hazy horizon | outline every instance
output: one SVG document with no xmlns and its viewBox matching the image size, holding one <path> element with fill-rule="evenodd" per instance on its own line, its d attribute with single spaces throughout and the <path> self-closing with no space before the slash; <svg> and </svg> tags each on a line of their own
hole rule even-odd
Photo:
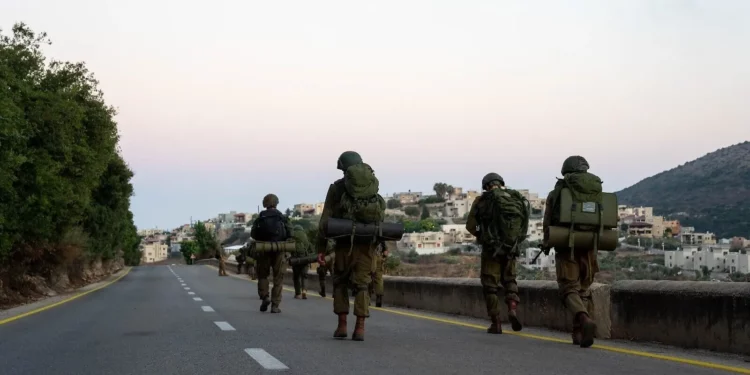
<svg viewBox="0 0 750 375">
<path fill-rule="evenodd" d="M 37 32 L 47 31 L 54 44 L 44 49 L 49 58 L 85 62 L 98 79 L 108 103 L 117 108 L 123 155 L 135 173 L 132 206 L 138 228 L 173 228 L 192 219 L 206 219 L 231 210 L 254 213 L 265 193 L 277 193 L 283 209 L 296 203 L 324 201 L 328 184 L 342 175 L 335 167 L 337 155 L 346 150 L 359 151 L 381 180 L 381 195 L 406 190 L 429 192 L 436 181 L 476 190 L 484 173 L 499 172 L 510 186 L 547 194 L 566 155 L 584 155 L 611 192 L 714 151 L 750 139 L 750 107 L 745 103 L 750 94 L 750 1 L 500 1 L 478 0 L 470 2 L 423 1 L 363 3 L 347 1 L 290 2 L 174 1 L 152 2 L 9 0 L 0 5 L 0 26 L 6 36 L 15 22 L 24 22 Z"/>
</svg>

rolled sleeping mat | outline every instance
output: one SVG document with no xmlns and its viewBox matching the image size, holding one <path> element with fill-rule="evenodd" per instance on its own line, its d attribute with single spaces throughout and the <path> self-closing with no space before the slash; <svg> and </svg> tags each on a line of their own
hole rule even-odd
<svg viewBox="0 0 750 375">
<path fill-rule="evenodd" d="M 296 252 L 296 245 L 294 240 L 290 240 L 286 241 L 274 242 L 269 242 L 255 241 L 251 250 L 256 253 L 277 252 Z"/>
<path fill-rule="evenodd" d="M 377 237 L 378 240 L 385 241 L 400 241 L 404 233 L 404 225 L 401 223 L 388 223 L 384 222 L 377 224 L 370 224 L 358 223 L 347 219 L 329 218 L 327 224 L 326 237 L 330 239 L 349 237 L 354 233 L 355 242 L 371 242 L 373 237 Z"/>
<path fill-rule="evenodd" d="M 559 248 L 565 248 L 569 247 L 570 228 L 558 226 L 549 226 L 549 239 L 548 243 L 550 247 Z M 618 231 L 605 229 L 599 239 L 597 249 L 604 251 L 612 251 L 616 249 L 618 245 Z M 594 250 L 594 240 L 596 232 L 586 231 L 574 231 L 574 243 L 575 249 L 583 249 Z"/>
<path fill-rule="evenodd" d="M 289 262 L 291 266 L 295 266 L 312 264 L 317 262 L 317 255 L 310 255 L 312 256 L 299 257 L 295 258 L 291 258 Z M 333 261 L 335 255 L 331 254 L 324 257 L 326 263 L 329 263 Z"/>
</svg>

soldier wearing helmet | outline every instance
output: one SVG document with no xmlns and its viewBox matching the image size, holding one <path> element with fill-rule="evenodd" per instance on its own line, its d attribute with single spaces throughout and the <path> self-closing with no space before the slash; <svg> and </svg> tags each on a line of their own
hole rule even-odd
<svg viewBox="0 0 750 375">
<path fill-rule="evenodd" d="M 504 299 L 508 309 L 508 316 L 514 331 L 520 331 L 522 326 L 517 316 L 517 306 L 520 302 L 516 277 L 516 260 L 518 253 L 518 246 L 498 246 L 496 241 L 491 241 L 487 233 L 483 233 L 494 227 L 501 226 L 491 212 L 493 204 L 489 202 L 496 200 L 497 194 L 509 199 L 522 199 L 520 193 L 505 187 L 504 179 L 498 173 L 488 173 L 482 180 L 482 188 L 485 192 L 473 202 L 467 219 L 466 228 L 478 241 L 482 245 L 481 266 L 481 274 L 480 278 L 491 323 L 486 332 L 493 334 L 501 334 L 502 330 L 499 318 L 499 292 L 504 291 Z M 526 235 L 526 229 L 523 229 L 523 239 Z M 526 212 L 526 220 L 528 220 L 528 212 Z"/>
<path fill-rule="evenodd" d="M 283 284 L 283 278 L 286 267 L 284 263 L 284 253 L 279 251 L 258 254 L 256 263 L 257 267 L 258 291 L 262 301 L 259 311 L 267 311 L 268 306 L 272 304 L 271 313 L 281 313 L 280 306 Z M 275 194 L 269 194 L 264 197 L 262 202 L 265 210 L 260 212 L 258 218 L 254 221 L 251 231 L 251 236 L 255 241 L 270 242 L 281 242 L 291 238 L 293 231 L 288 217 L 281 213 L 277 208 L 279 200 Z M 272 274 L 273 278 L 273 288 L 269 296 L 269 278 Z"/>
<path fill-rule="evenodd" d="M 595 324 L 589 315 L 592 308 L 592 301 L 590 287 L 593 282 L 594 276 L 599 269 L 596 252 L 589 249 L 576 247 L 573 252 L 570 248 L 560 248 L 556 247 L 554 256 L 559 294 L 565 307 L 574 314 L 572 339 L 573 343 L 582 347 L 588 347 L 592 345 L 594 340 Z M 557 183 L 546 199 L 546 208 L 544 213 L 543 226 L 544 236 L 542 248 L 545 253 L 549 255 L 549 227 L 557 224 L 560 208 L 559 199 L 561 191 L 565 185 L 564 179 L 558 179 Z M 562 164 L 561 173 L 564 177 L 573 174 L 588 174 L 589 164 L 586 159 L 581 156 L 570 156 Z"/>
<path fill-rule="evenodd" d="M 293 276 L 293 283 L 295 291 L 294 299 L 307 299 L 306 292 L 306 281 L 309 264 L 303 264 L 301 265 L 296 265 L 292 266 Z M 295 240 L 296 252 L 297 257 L 304 257 L 312 254 L 312 246 L 304 229 L 299 225 L 295 225 L 294 228 L 293 236 Z"/>
<path fill-rule="evenodd" d="M 349 294 L 347 290 L 351 289 L 355 295 L 354 304 L 354 314 L 356 318 L 356 325 L 351 337 L 353 341 L 364 341 L 365 319 L 369 317 L 369 286 L 372 280 L 371 275 L 374 270 L 374 249 L 368 244 L 362 244 L 352 243 L 348 238 L 340 238 L 333 242 L 333 251 L 335 256 L 333 261 L 334 301 L 334 312 L 338 317 L 338 324 L 333 336 L 337 338 L 344 338 L 348 337 L 347 326 L 347 320 L 350 309 Z M 329 218 L 345 218 L 346 209 L 342 203 L 348 197 L 346 187 L 346 179 L 350 176 L 347 172 L 356 170 L 359 176 L 370 173 L 371 180 L 377 181 L 371 168 L 363 162 L 362 157 L 354 151 L 346 151 L 341 154 L 337 161 L 337 168 L 344 173 L 344 178 L 337 180 L 329 187 L 321 216 L 319 227 L 320 232 L 316 244 L 318 255 L 318 264 L 322 267 L 330 267 L 325 260 L 328 244 L 326 233 Z M 323 283 L 326 269 L 318 270 L 321 277 L 321 295 L 324 295 Z M 384 200 L 381 206 L 384 214 L 385 205 Z M 381 202 L 383 197 L 378 196 Z M 375 203 L 371 201 L 365 204 Z"/>
</svg>

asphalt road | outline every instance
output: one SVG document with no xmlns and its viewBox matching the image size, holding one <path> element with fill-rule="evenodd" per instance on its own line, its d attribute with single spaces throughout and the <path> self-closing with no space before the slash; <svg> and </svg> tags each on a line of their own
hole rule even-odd
<svg viewBox="0 0 750 375">
<path fill-rule="evenodd" d="M 312 296 L 307 300 L 296 300 L 285 290 L 280 314 L 260 313 L 256 284 L 239 277 L 218 277 L 215 269 L 204 266 L 175 266 L 135 267 L 128 275 L 108 287 L 51 309 L 0 325 L 0 374 L 226 374 L 283 372 L 303 374 L 541 374 L 611 375 L 654 374 L 727 374 L 732 372 L 636 355 L 592 348 L 582 349 L 570 344 L 513 335 L 488 335 L 475 326 L 483 322 L 443 318 L 402 310 L 373 310 L 367 322 L 365 342 L 332 339 L 336 321 L 330 300 Z M 700 363 L 713 362 L 750 370 L 750 363 L 708 354 L 692 355 Z M 630 345 L 627 350 L 656 351 L 653 347 Z M 353 329 L 354 317 L 350 315 L 349 330 Z"/>
</svg>

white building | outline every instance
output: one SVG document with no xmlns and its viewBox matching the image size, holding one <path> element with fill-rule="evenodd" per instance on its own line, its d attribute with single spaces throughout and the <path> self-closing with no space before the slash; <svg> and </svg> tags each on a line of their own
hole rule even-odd
<svg viewBox="0 0 750 375">
<path fill-rule="evenodd" d="M 415 250 L 419 255 L 444 253 L 449 249 L 444 246 L 443 240 L 444 236 L 443 232 L 425 232 L 421 233 L 405 233 L 400 241 L 397 242 L 397 248 L 401 250 L 408 251 Z"/>
<path fill-rule="evenodd" d="M 532 241 L 543 241 L 543 219 L 529 219 L 529 223 L 527 235 L 527 241 L 531 242 Z"/>
<path fill-rule="evenodd" d="M 446 224 L 441 226 L 441 230 L 444 234 L 445 240 L 450 242 L 457 243 L 461 243 L 472 242 L 477 239 L 466 229 L 465 225 L 461 224 Z"/>
<path fill-rule="evenodd" d="M 141 244 L 140 249 L 142 253 L 141 263 L 149 263 L 158 262 L 167 259 L 168 255 L 168 246 L 160 241 L 155 241 L 151 242 L 145 242 Z"/>
<path fill-rule="evenodd" d="M 541 254 L 533 264 L 532 261 L 537 255 L 542 250 L 538 248 L 534 248 L 530 247 L 526 251 L 525 263 L 528 268 L 541 269 L 546 269 L 551 271 L 555 270 L 555 250 L 553 249 L 550 250 L 549 255 Z"/>
<path fill-rule="evenodd" d="M 750 254 L 743 254 L 739 252 L 729 252 L 728 247 L 715 247 L 711 247 L 705 250 L 697 250 L 697 248 L 690 248 L 674 251 L 664 251 L 665 266 L 670 268 L 675 267 L 687 270 L 694 270 L 698 271 L 705 267 L 714 272 L 727 272 L 731 273 L 735 272 L 746 273 L 750 273 L 749 265 L 750 263 Z"/>
</svg>

